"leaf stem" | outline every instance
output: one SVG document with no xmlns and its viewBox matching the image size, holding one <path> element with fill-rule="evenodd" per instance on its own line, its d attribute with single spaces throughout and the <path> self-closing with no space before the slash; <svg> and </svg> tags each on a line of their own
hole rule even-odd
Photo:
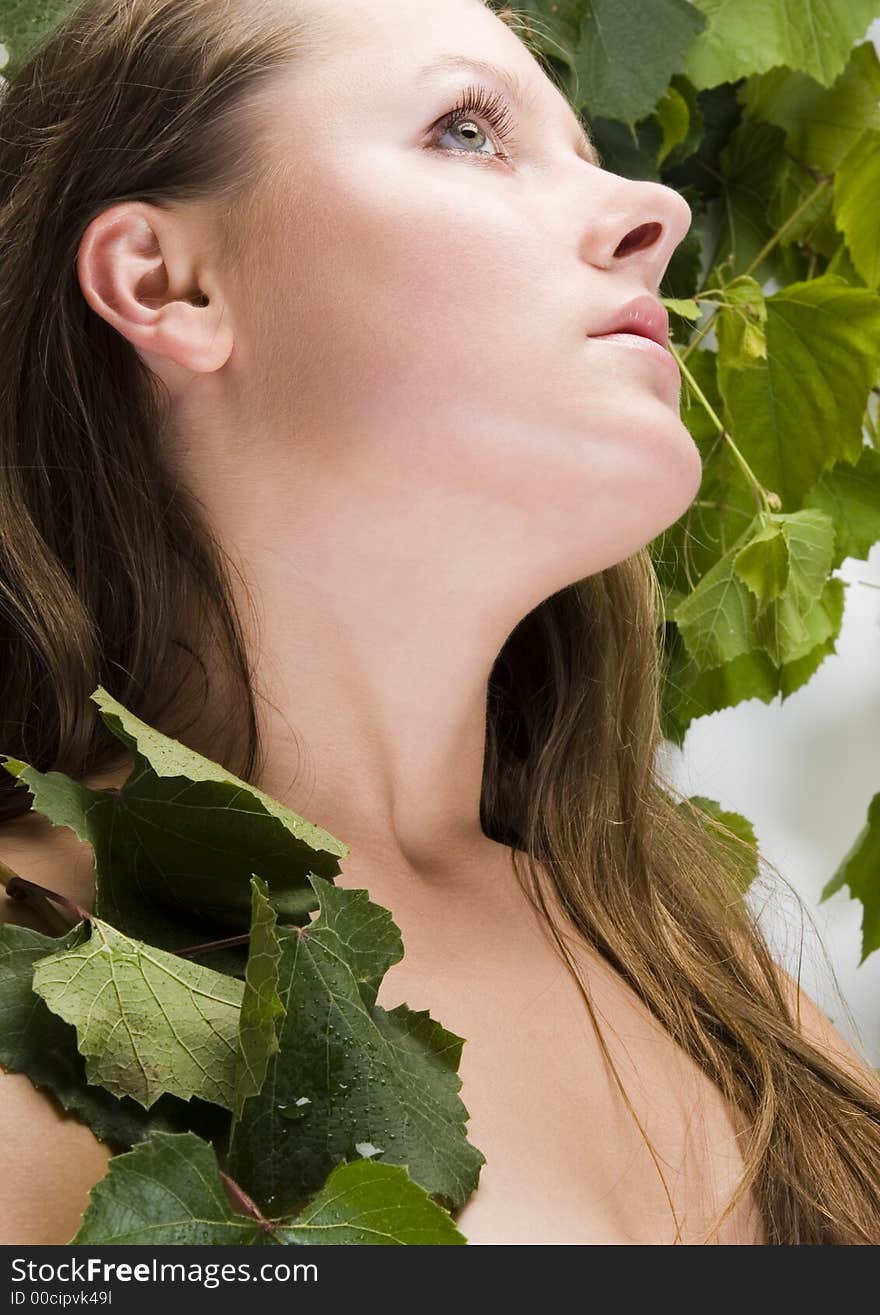
<svg viewBox="0 0 880 1315">
<path fill-rule="evenodd" d="M 241 1212 L 257 1220 L 263 1233 L 274 1233 L 275 1225 L 263 1215 L 259 1208 L 250 1196 L 228 1175 L 222 1170 L 218 1170 L 225 1187 L 234 1205 L 240 1207 Z"/>
<path fill-rule="evenodd" d="M 74 918 L 74 922 L 91 920 L 92 914 L 67 897 L 28 880 L 22 877 L 0 859 L 0 882 L 5 888 L 7 897 L 19 901 L 26 901 L 41 912 L 52 925 L 63 934 L 69 930 L 71 925 L 53 909 L 53 903 L 59 904 L 70 911 Z"/>
<path fill-rule="evenodd" d="M 738 448 L 731 435 L 700 388 L 691 372 L 684 363 L 683 357 L 675 349 L 674 345 L 670 344 L 670 350 L 677 361 L 684 376 L 712 421 L 717 426 L 718 434 L 727 444 L 739 465 L 755 498 L 759 511 L 767 511 L 778 510 L 779 504 L 778 495 L 765 489 L 752 470 L 746 459 Z"/>
<path fill-rule="evenodd" d="M 194 955 L 207 952 L 219 948 L 224 948 L 247 943 L 250 938 L 250 932 L 235 936 L 195 945 L 173 951 L 178 955 Z"/>
</svg>

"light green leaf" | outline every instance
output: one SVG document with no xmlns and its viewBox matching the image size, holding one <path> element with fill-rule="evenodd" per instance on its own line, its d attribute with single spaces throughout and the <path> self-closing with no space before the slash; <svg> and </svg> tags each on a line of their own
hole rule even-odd
<svg viewBox="0 0 880 1315">
<path fill-rule="evenodd" d="M 803 657 L 777 667 L 763 650 L 751 650 L 717 667 L 701 670 L 688 652 L 675 625 L 667 625 L 665 633 L 663 698 L 662 707 L 664 736 L 681 745 L 688 727 L 694 720 L 751 699 L 757 699 L 769 705 L 778 694 L 784 700 L 808 682 L 827 656 L 834 652 L 844 613 L 845 581 L 832 577 L 827 580 L 821 596 L 814 608 L 817 613 L 824 613 L 824 620 L 817 630 L 827 634 Z"/>
<path fill-rule="evenodd" d="M 767 312 L 763 291 L 757 281 L 745 275 L 732 279 L 724 288 L 725 312 L 720 319 L 718 327 L 719 345 L 729 363 L 739 366 L 747 366 L 767 356 L 766 328 Z"/>
<path fill-rule="evenodd" d="M 692 796 L 678 805 L 681 810 L 688 811 L 688 805 L 695 809 L 705 830 L 719 849 L 739 889 L 746 891 L 758 874 L 758 846 L 753 824 L 740 813 L 723 809 L 717 801 L 703 796 Z M 717 829 L 714 823 L 726 828 L 750 847 L 750 851 L 744 850 L 741 846 Z"/>
<path fill-rule="evenodd" d="M 746 583 L 761 603 L 777 598 L 784 592 L 789 582 L 790 564 L 788 540 L 783 527 L 778 524 L 770 524 L 759 531 L 745 547 L 734 556 L 734 569 L 739 577 Z"/>
<path fill-rule="evenodd" d="M 275 932 L 276 916 L 268 899 L 266 883 L 256 876 L 252 876 L 252 918 L 245 984 L 240 1017 L 239 1053 L 235 1076 L 233 1112 L 236 1119 L 240 1118 L 245 1098 L 260 1091 L 264 1081 L 270 1056 L 278 1050 L 277 1026 L 285 1011 L 277 989 L 281 947 Z"/>
<path fill-rule="evenodd" d="M 852 49 L 845 68 L 830 88 L 799 72 L 778 66 L 763 74 L 750 76 L 738 92 L 746 116 L 774 124 L 785 131 L 785 149 L 794 161 L 824 173 L 832 173 L 868 128 L 880 128 L 880 63 L 872 43 L 866 42 Z M 806 175 L 806 185 L 813 189 L 815 180 Z"/>
<path fill-rule="evenodd" d="M 804 507 L 815 507 L 828 515 L 835 527 L 836 537 L 832 568 L 838 568 L 847 557 L 865 560 L 874 544 L 880 540 L 880 452 L 865 445 L 856 464 L 839 463 L 824 475 L 805 497 Z"/>
<path fill-rule="evenodd" d="M 91 919 L 89 939 L 34 962 L 33 989 L 55 1013 L 76 1028 L 79 1050 L 87 1058 L 86 1078 L 120 1096 L 130 1096 L 148 1109 L 167 1091 L 186 1100 L 194 1096 L 231 1109 L 243 985 L 236 979 L 125 936 L 99 918 Z"/>
<path fill-rule="evenodd" d="M 724 664 L 756 648 L 762 648 L 777 666 L 796 660 L 828 636 L 821 632 L 821 613 L 815 607 L 829 574 L 835 530 L 825 513 L 811 510 L 788 514 L 758 516 L 725 556 L 702 578 L 693 591 L 671 613 L 698 668 L 706 669 Z M 743 558 L 743 551 L 769 529 L 777 529 L 786 538 L 789 566 L 784 592 L 758 599 L 753 591 L 762 581 L 753 559 Z M 736 563 L 743 561 L 751 582 L 746 584 Z"/>
<path fill-rule="evenodd" d="M 809 680 L 827 656 L 836 652 L 836 641 L 839 635 L 844 613 L 846 582 L 836 577 L 831 577 L 826 581 L 822 594 L 807 614 L 807 630 L 815 639 L 814 647 L 810 649 L 802 656 L 780 666 L 778 672 L 780 694 L 783 701 L 800 688 Z"/>
<path fill-rule="evenodd" d="M 866 823 L 834 874 L 822 891 L 820 902 L 825 900 L 846 884 L 849 888 L 851 896 L 862 901 L 863 907 L 861 963 L 880 946 L 880 793 L 877 793 L 869 805 Z"/>
<path fill-rule="evenodd" d="M 35 808 L 57 825 L 66 825 L 95 848 L 96 915 L 125 933 L 154 946 L 172 950 L 250 930 L 250 873 L 257 872 L 268 884 L 270 901 L 284 922 L 303 922 L 316 904 L 306 878 L 311 871 L 332 879 L 340 870 L 339 859 L 350 853 L 347 846 L 260 790 L 138 719 L 99 686 L 92 696 L 106 725 L 134 753 L 134 770 L 120 791 L 87 789 L 61 772 L 41 772 L 11 757 L 2 765 L 33 791 Z M 226 950 L 205 957 L 204 963 L 225 971 L 242 971 L 246 952 Z"/>
<path fill-rule="evenodd" d="M 843 232 L 852 261 L 867 287 L 876 289 L 880 284 L 880 185 L 880 130 L 874 129 L 865 132 L 845 156 L 838 169 L 834 193 L 834 212 L 838 228 Z"/>
<path fill-rule="evenodd" d="M 705 15 L 709 23 L 691 47 L 686 72 L 698 88 L 708 88 L 781 65 L 804 72 L 828 87 L 844 68 L 854 43 L 863 38 L 870 22 L 877 16 L 876 0 L 736 0 L 694 0 L 695 7 Z"/>
<path fill-rule="evenodd" d="M 277 987 L 285 1012 L 278 1030 L 279 1048 L 267 1054 L 268 1068 L 260 1093 L 245 1100 L 241 1119 L 232 1124 L 228 1170 L 263 1209 L 278 1213 L 296 1208 L 319 1188 L 336 1162 L 359 1158 L 358 1145 L 369 1143 L 380 1150 L 385 1163 L 407 1164 L 412 1178 L 431 1193 L 459 1206 L 475 1188 L 484 1156 L 465 1139 L 467 1111 L 458 1094 L 461 1084 L 457 1071 L 463 1041 L 431 1018 L 427 1010 L 412 1012 L 403 1004 L 387 1012 L 375 1003 L 378 988 L 388 968 L 403 956 L 402 941 L 388 911 L 370 902 L 366 891 L 340 889 L 312 876 L 322 913 L 307 928 L 274 929 L 281 948 Z"/>
<path fill-rule="evenodd" d="M 662 146 L 656 160 L 658 169 L 672 150 L 686 139 L 688 132 L 690 117 L 688 102 L 675 86 L 670 85 L 658 103 L 656 109 L 657 118 L 662 130 L 663 136 Z"/>
<path fill-rule="evenodd" d="M 364 1161 L 337 1166 L 316 1198 L 294 1219 L 261 1220 L 234 1207 L 211 1145 L 194 1135 L 157 1133 L 124 1154 L 112 1158 L 106 1175 L 90 1191 L 90 1201 L 81 1224 L 69 1245 L 90 1246 L 131 1245 L 246 1245 L 251 1246 L 313 1244 L 386 1245 L 460 1245 L 466 1242 L 447 1212 L 430 1200 L 425 1191 L 410 1180 L 405 1168 Z"/>
<path fill-rule="evenodd" d="M 695 321 L 699 319 L 703 312 L 698 302 L 692 299 L 661 298 L 662 304 L 669 310 L 685 318 Z"/>
<path fill-rule="evenodd" d="M 727 354 L 725 320 L 734 312 L 722 311 L 719 330 L 718 379 L 729 427 L 741 452 L 764 487 L 779 494 L 786 512 L 796 510 L 823 472 L 840 460 L 857 461 L 863 448 L 862 425 L 869 393 L 880 369 L 880 298 L 871 290 L 850 287 L 836 275 L 795 283 L 766 298 L 768 359 L 743 368 L 738 358 Z"/>
</svg>

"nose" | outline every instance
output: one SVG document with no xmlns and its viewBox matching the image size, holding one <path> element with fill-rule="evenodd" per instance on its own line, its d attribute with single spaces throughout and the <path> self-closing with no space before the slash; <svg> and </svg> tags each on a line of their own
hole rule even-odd
<svg viewBox="0 0 880 1315">
<path fill-rule="evenodd" d="M 584 254 L 589 261 L 604 268 L 639 265 L 647 272 L 646 282 L 659 287 L 672 255 L 689 230 L 693 219 L 691 207 L 679 193 L 664 184 L 650 181 L 626 179 L 609 173 L 603 176 L 613 182 L 613 193 L 610 188 L 606 204 L 598 206 L 594 195 L 591 209 L 595 215 L 597 208 L 601 217 L 589 226 Z"/>
</svg>

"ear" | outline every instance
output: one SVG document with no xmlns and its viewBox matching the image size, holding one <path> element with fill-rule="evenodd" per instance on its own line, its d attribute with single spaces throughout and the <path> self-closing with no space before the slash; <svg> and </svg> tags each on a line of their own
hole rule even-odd
<svg viewBox="0 0 880 1315">
<path fill-rule="evenodd" d="M 234 347 L 230 310 L 210 272 L 201 265 L 206 247 L 198 226 L 167 210 L 140 202 L 123 202 L 107 208 L 89 224 L 79 246 L 76 264 L 81 289 L 90 307 L 129 340 L 155 373 L 179 382 L 181 373 L 207 373 L 221 368 Z"/>
</svg>

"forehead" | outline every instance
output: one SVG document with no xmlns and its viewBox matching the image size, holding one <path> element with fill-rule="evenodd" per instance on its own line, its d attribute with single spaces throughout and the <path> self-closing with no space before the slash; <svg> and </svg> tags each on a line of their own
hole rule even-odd
<svg viewBox="0 0 880 1315">
<path fill-rule="evenodd" d="M 545 112 L 563 134 L 567 132 L 582 156 L 598 166 L 601 162 L 597 150 L 574 110 L 519 37 L 480 0 L 321 0 L 320 16 L 322 56 L 301 71 L 309 81 L 313 76 L 355 112 L 366 111 L 379 98 L 445 85 L 458 87 L 465 79 L 486 81 L 504 91 L 516 108 L 530 115 Z"/>
</svg>

